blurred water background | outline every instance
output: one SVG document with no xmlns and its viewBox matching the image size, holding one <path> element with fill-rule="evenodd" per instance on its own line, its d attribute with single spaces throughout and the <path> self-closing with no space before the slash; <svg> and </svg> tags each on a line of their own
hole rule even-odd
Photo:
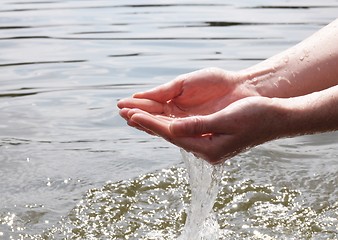
<svg viewBox="0 0 338 240">
<path fill-rule="evenodd" d="M 190 198 L 186 172 L 178 149 L 164 141 L 129 128 L 118 115 L 116 100 L 168 81 L 180 74 L 211 66 L 234 70 L 239 70 L 259 62 L 295 44 L 335 19 L 338 12 L 338 0 L 290 0 L 244 0 L 240 1 L 220 0 L 171 0 L 167 1 L 131 0 L 1 0 L 0 9 L 0 239 L 176 239 L 182 231 Z M 338 239 L 338 163 L 337 132 L 280 140 L 257 147 L 230 160 L 226 164 L 214 210 L 221 229 L 221 239 Z"/>
</svg>

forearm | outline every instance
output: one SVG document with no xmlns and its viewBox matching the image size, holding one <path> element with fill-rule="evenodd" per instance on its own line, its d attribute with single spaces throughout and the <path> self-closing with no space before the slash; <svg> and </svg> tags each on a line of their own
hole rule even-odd
<svg viewBox="0 0 338 240">
<path fill-rule="evenodd" d="M 338 130 L 338 85 L 324 90 L 299 97 L 284 99 L 279 99 L 284 113 L 284 118 L 281 119 L 280 127 L 276 126 L 282 134 L 280 135 L 289 136 L 293 136 L 309 134 L 332 131 Z"/>
<path fill-rule="evenodd" d="M 297 45 L 283 52 L 241 72 L 244 82 L 249 88 L 253 89 L 260 95 L 270 97 L 279 97 L 284 98 L 304 95 L 316 91 L 322 90 L 338 84 L 338 19 L 333 22 Z"/>
</svg>

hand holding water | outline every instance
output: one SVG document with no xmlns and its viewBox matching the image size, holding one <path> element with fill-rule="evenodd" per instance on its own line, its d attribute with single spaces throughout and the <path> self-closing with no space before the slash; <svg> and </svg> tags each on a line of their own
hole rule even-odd
<svg viewBox="0 0 338 240">
<path fill-rule="evenodd" d="M 239 73 L 227 71 L 217 68 L 207 68 L 180 76 L 168 83 L 145 92 L 134 94 L 132 98 L 124 99 L 117 104 L 121 108 L 137 108 L 153 114 L 159 114 L 167 116 L 184 117 L 194 115 L 205 115 L 219 111 L 231 103 L 244 97 L 256 95 L 258 94 L 240 83 L 242 77 Z M 125 117 L 124 112 L 121 115 Z"/>
<path fill-rule="evenodd" d="M 337 130 L 338 126 L 338 59 L 338 19 L 309 38 L 289 49 L 254 66 L 238 72 L 230 72 L 215 68 L 205 69 L 181 76 L 170 82 L 151 90 L 141 93 L 137 93 L 133 97 L 119 101 L 120 114 L 127 120 L 128 124 L 151 134 L 158 135 L 178 146 L 199 156 L 212 163 L 218 163 L 248 148 L 277 138 L 319 132 Z"/>
<path fill-rule="evenodd" d="M 212 125 L 214 117 L 219 121 L 223 113 L 215 114 L 237 100 L 250 96 L 258 95 L 253 90 L 241 84 L 242 76 L 238 73 L 226 71 L 216 68 L 208 68 L 191 73 L 179 76 L 173 81 L 146 92 L 136 94 L 131 98 L 120 101 L 118 105 L 121 109 L 120 114 L 128 121 L 129 125 L 136 127 L 146 132 L 156 134 L 187 150 L 195 153 L 213 163 L 218 162 L 223 155 L 231 155 L 230 153 L 224 154 L 224 144 L 221 144 L 221 136 L 229 133 L 229 127 L 219 132 L 212 132 L 214 129 L 199 129 L 201 124 L 207 127 Z M 227 152 L 235 153 L 240 150 L 233 146 Z M 210 147 L 216 150 L 210 152 Z M 200 117 L 190 117 L 196 115 Z M 175 119 L 179 116 L 180 120 Z M 203 118 L 200 116 L 209 116 Z M 229 135 L 227 140 L 230 141 Z M 230 132 L 234 132 L 233 128 Z M 208 156 L 212 153 L 213 156 Z"/>
<path fill-rule="evenodd" d="M 149 131 L 160 136 L 174 144 L 205 159 L 213 164 L 218 163 L 229 157 L 235 155 L 245 149 L 269 140 L 274 138 L 280 134 L 281 129 L 284 125 L 279 124 L 284 113 L 283 108 L 279 108 L 277 104 L 269 98 L 261 97 L 247 97 L 231 104 L 227 107 L 219 111 L 207 115 L 189 116 L 181 118 L 152 114 L 142 110 L 136 109 L 126 110 L 126 114 L 129 120 L 138 125 L 141 130 Z"/>
</svg>

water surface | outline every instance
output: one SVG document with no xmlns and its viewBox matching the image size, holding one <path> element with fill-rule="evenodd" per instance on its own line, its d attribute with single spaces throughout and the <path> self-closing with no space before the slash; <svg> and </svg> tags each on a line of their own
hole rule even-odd
<svg viewBox="0 0 338 240">
<path fill-rule="evenodd" d="M 116 103 L 119 99 L 168 81 L 179 74 L 210 66 L 239 70 L 265 59 L 295 44 L 336 18 L 338 9 L 338 0 L 310 1 L 211 1 L 127 1 L 45 0 L 41 1 L 3 0 L 0 4 L 0 164 L 0 237 L 7 239 L 74 239 L 78 238 L 119 239 L 175 239 L 182 231 L 190 196 L 185 169 L 178 149 L 157 138 L 149 136 L 128 127 L 118 115 Z M 276 141 L 260 146 L 230 160 L 222 177 L 221 189 L 214 206 L 223 239 L 337 239 L 338 211 L 337 200 L 338 168 L 337 132 Z"/>
</svg>

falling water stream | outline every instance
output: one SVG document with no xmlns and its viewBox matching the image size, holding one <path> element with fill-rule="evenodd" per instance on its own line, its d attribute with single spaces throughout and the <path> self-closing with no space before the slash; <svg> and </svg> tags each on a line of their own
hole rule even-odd
<svg viewBox="0 0 338 240">
<path fill-rule="evenodd" d="M 182 234 L 178 240 L 213 240 L 219 238 L 219 225 L 213 213 L 212 208 L 218 193 L 220 183 L 223 170 L 223 164 L 213 165 L 202 159 L 196 157 L 191 153 L 181 150 L 183 160 L 187 169 L 191 192 L 191 201 L 184 229 Z"/>
</svg>

